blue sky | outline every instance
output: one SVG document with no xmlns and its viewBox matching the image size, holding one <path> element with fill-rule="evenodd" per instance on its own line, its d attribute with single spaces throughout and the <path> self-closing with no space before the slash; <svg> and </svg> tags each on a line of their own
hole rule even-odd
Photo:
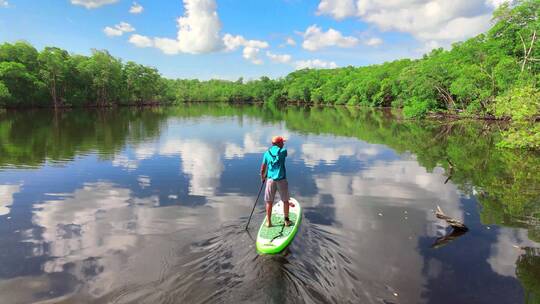
<svg viewBox="0 0 540 304">
<path fill-rule="evenodd" d="M 40 49 L 53 44 L 74 53 L 89 54 L 92 48 L 108 50 L 113 55 L 125 61 L 130 60 L 156 67 L 166 77 L 207 79 L 212 78 L 235 79 L 241 76 L 250 79 L 262 76 L 281 77 L 298 68 L 323 68 L 352 65 L 367 65 L 407 57 L 417 57 L 434 47 L 447 47 L 453 42 L 471 37 L 489 28 L 491 12 L 503 1 L 499 0 L 323 0 L 316 1 L 288 0 L 140 0 L 136 2 L 119 0 L 0 0 L 0 42 L 26 40 Z"/>
</svg>

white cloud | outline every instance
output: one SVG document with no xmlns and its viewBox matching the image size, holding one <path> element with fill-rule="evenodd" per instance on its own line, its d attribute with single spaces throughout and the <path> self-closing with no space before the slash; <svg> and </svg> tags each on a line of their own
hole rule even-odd
<svg viewBox="0 0 540 304">
<path fill-rule="evenodd" d="M 250 61 L 255 64 L 263 64 L 262 60 L 257 57 L 260 52 L 260 49 L 264 49 L 269 47 L 269 45 L 266 41 L 254 40 L 246 40 L 243 36 L 239 35 L 234 36 L 230 34 L 225 34 L 223 38 L 223 42 L 225 47 L 225 51 L 233 51 L 241 47 L 243 47 L 242 53 L 244 58 Z"/>
<path fill-rule="evenodd" d="M 215 0 L 184 0 L 185 15 L 177 20 L 179 29 L 178 33 L 179 47 L 180 51 L 188 53 L 207 53 L 221 48 L 222 44 L 220 36 L 221 23 L 217 14 L 217 6 Z"/>
<path fill-rule="evenodd" d="M 308 68 L 312 69 L 323 68 L 336 68 L 337 66 L 336 62 L 330 61 L 325 61 L 318 59 L 315 59 L 311 60 L 300 60 L 295 62 L 296 69 L 301 69 Z"/>
<path fill-rule="evenodd" d="M 106 35 L 110 37 L 116 36 L 120 36 L 124 33 L 121 30 L 111 27 L 108 26 L 103 29 L 105 30 L 103 30 Z"/>
<path fill-rule="evenodd" d="M 344 36 L 338 31 L 331 28 L 328 31 L 324 32 L 321 28 L 316 25 L 312 25 L 306 29 L 305 33 L 303 33 L 304 40 L 302 44 L 303 48 L 310 51 L 315 51 L 326 47 L 335 46 L 341 47 L 345 48 L 352 47 L 358 44 L 359 40 L 357 38 L 350 36 Z"/>
<path fill-rule="evenodd" d="M 228 34 L 221 37 L 220 33 L 221 29 L 221 24 L 217 12 L 216 0 L 183 0 L 184 10 L 184 16 L 178 18 L 177 22 L 178 32 L 176 39 L 161 37 L 151 37 L 140 35 L 132 35 L 128 41 L 138 47 L 154 47 L 169 55 L 174 55 L 180 53 L 200 54 L 223 50 L 230 51 L 243 47 L 242 55 L 245 59 L 250 61 L 255 64 L 262 64 L 263 62 L 258 56 L 261 50 L 269 47 L 268 42 L 257 40 L 248 40 L 240 35 L 235 36 Z M 119 34 L 113 29 L 108 31 L 115 36 Z"/>
<path fill-rule="evenodd" d="M 225 34 L 223 38 L 223 41 L 225 46 L 225 50 L 228 51 L 233 51 L 244 45 L 245 41 L 244 37 L 240 35 L 234 36 L 230 34 Z"/>
<path fill-rule="evenodd" d="M 146 36 L 141 35 L 137 34 L 133 34 L 129 39 L 129 42 L 140 48 L 151 47 L 154 45 L 152 39 Z"/>
<path fill-rule="evenodd" d="M 242 52 L 243 58 L 253 63 L 258 65 L 263 63 L 263 61 L 257 57 L 260 51 L 260 49 L 259 48 L 249 47 L 245 47 Z"/>
<path fill-rule="evenodd" d="M 292 46 L 296 46 L 296 41 L 290 37 L 289 36 L 286 40 L 286 44 Z"/>
<path fill-rule="evenodd" d="M 123 35 L 124 33 L 131 32 L 135 31 L 135 28 L 128 23 L 125 22 L 121 22 L 113 27 L 108 27 L 110 26 L 105 27 L 103 31 L 106 35 L 110 37 Z"/>
<path fill-rule="evenodd" d="M 115 25 L 115 27 L 123 32 L 131 32 L 135 31 L 135 28 L 128 23 L 124 22 L 119 23 L 121 24 Z"/>
<path fill-rule="evenodd" d="M 436 40 L 446 45 L 458 40 L 469 38 L 488 29 L 490 25 L 490 19 L 492 11 L 505 1 L 499 0 L 456 0 L 452 1 L 442 0 L 391 0 L 387 1 L 369 0 L 320 0 L 317 13 L 331 16 L 339 20 L 349 17 L 357 17 L 368 23 L 375 25 L 383 31 L 393 30 L 410 34 L 421 41 Z"/>
<path fill-rule="evenodd" d="M 153 42 L 155 47 L 159 49 L 164 53 L 168 55 L 173 55 L 177 54 L 181 51 L 180 46 L 180 45 L 177 40 L 172 39 L 168 38 L 154 38 Z"/>
<path fill-rule="evenodd" d="M 71 0 L 71 4 L 83 6 L 88 9 L 92 9 L 100 7 L 104 5 L 113 4 L 119 1 L 117 0 Z"/>
<path fill-rule="evenodd" d="M 268 48 L 269 46 L 268 42 L 257 40 L 246 40 L 243 36 L 239 35 L 234 36 L 230 34 L 225 34 L 223 38 L 223 41 L 225 46 L 225 50 L 228 51 L 233 51 L 239 48 L 240 47 L 245 47 L 260 48 L 258 49 L 264 48 Z"/>
<path fill-rule="evenodd" d="M 374 37 L 365 41 L 364 44 L 365 44 L 369 46 L 377 46 L 382 44 L 383 42 L 383 40 L 379 38 L 375 37 Z"/>
<path fill-rule="evenodd" d="M 167 38 L 161 37 L 147 38 L 151 40 L 151 45 L 170 55 L 181 53 L 199 54 L 213 52 L 223 48 L 223 42 L 220 36 L 221 24 L 217 12 L 217 6 L 215 0 L 183 0 L 184 10 L 184 16 L 178 18 L 177 23 L 178 31 L 176 39 Z M 145 47 L 150 46 L 146 42 Z"/>
<path fill-rule="evenodd" d="M 215 0 L 183 0 L 184 5 L 185 15 L 177 19 L 178 27 L 178 33 L 177 38 L 178 48 L 178 52 L 190 53 L 194 54 L 211 52 L 222 48 L 222 41 L 220 37 L 221 24 L 217 12 L 217 6 Z"/>
<path fill-rule="evenodd" d="M 349 17 L 354 16 L 356 9 L 355 4 L 353 0 L 322 0 L 319 4 L 317 14 L 320 15 L 325 14 L 330 15 L 339 20 Z"/>
<path fill-rule="evenodd" d="M 489 29 L 491 14 L 487 14 L 469 18 L 462 17 L 451 20 L 436 31 L 419 33 L 419 37 L 424 40 L 443 40 L 454 41 L 463 40 L 467 38 Z"/>
<path fill-rule="evenodd" d="M 282 63 L 288 63 L 290 62 L 292 58 L 291 55 L 287 54 L 276 54 L 272 53 L 269 51 L 267 51 L 266 54 L 273 62 Z"/>
<path fill-rule="evenodd" d="M 6 0 L 0 0 L 0 8 L 5 8 L 9 7 L 9 2 Z"/>
<path fill-rule="evenodd" d="M 166 38 L 152 38 L 142 35 L 136 34 L 132 34 L 128 41 L 137 47 L 141 48 L 154 47 L 160 50 L 165 54 L 170 55 L 174 55 L 179 52 L 177 40 Z"/>
<path fill-rule="evenodd" d="M 135 2 L 134 1 L 131 7 L 130 6 L 129 12 L 132 14 L 139 14 L 143 12 L 144 8 L 139 4 Z"/>
</svg>

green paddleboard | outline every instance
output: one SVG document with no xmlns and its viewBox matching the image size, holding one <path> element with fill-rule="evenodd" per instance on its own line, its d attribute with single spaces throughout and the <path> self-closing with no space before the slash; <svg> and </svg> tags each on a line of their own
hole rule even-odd
<svg viewBox="0 0 540 304">
<path fill-rule="evenodd" d="M 289 219 L 292 223 L 289 227 L 284 226 L 283 206 L 283 202 L 281 201 L 273 205 L 272 212 L 272 227 L 266 227 L 266 216 L 261 225 L 257 236 L 256 245 L 258 252 L 265 254 L 275 254 L 284 250 L 293 240 L 298 230 L 301 220 L 301 206 L 295 199 L 291 198 L 290 200 L 295 205 L 289 207 Z"/>
</svg>

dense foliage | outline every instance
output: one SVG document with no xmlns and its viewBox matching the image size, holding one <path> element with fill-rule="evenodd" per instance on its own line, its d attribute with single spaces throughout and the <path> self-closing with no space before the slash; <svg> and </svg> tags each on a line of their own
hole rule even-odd
<svg viewBox="0 0 540 304">
<path fill-rule="evenodd" d="M 433 112 L 447 112 L 457 114 L 479 116 L 492 115 L 513 120 L 502 146 L 540 148 L 540 127 L 537 121 L 540 115 L 540 49 L 539 45 L 540 23 L 538 16 L 540 0 L 521 0 L 512 5 L 504 4 L 496 10 L 493 17 L 494 25 L 488 32 L 463 42 L 454 44 L 450 50 L 436 49 L 417 60 L 399 60 L 378 65 L 321 70 L 306 69 L 293 72 L 281 79 L 273 80 L 265 77 L 252 81 L 200 80 L 174 80 L 162 78 L 156 69 L 131 62 L 123 63 L 105 51 L 93 50 L 91 56 L 72 55 L 59 48 L 47 47 L 40 52 L 26 42 L 6 43 L 0 45 L 0 107 L 43 106 L 105 106 L 121 104 L 167 104 L 204 101 L 233 102 L 299 102 L 313 104 L 335 104 L 401 107 L 407 117 L 421 117 Z"/>
<path fill-rule="evenodd" d="M 40 52 L 30 45 L 24 42 L 17 42 L 13 44 L 5 43 L 0 46 L 0 106 L 8 107 L 65 106 L 84 106 L 88 105 L 103 106 L 125 103 L 172 102 L 166 96 L 162 95 L 167 84 L 155 68 L 146 67 L 132 62 L 123 63 L 105 51 L 94 50 L 91 56 L 71 55 L 66 51 L 55 47 L 47 47 Z"/>
</svg>

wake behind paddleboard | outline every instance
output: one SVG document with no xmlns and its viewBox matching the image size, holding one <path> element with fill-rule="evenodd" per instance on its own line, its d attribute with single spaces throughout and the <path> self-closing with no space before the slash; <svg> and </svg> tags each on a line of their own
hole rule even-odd
<svg viewBox="0 0 540 304">
<path fill-rule="evenodd" d="M 272 227 L 266 227 L 266 216 L 261 225 L 257 236 L 256 245 L 258 252 L 266 254 L 275 254 L 284 250 L 293 240 L 298 230 L 301 220 L 301 205 L 293 198 L 290 199 L 294 206 L 289 206 L 289 220 L 291 221 L 291 225 L 287 227 L 284 225 L 283 202 L 281 201 L 273 205 L 272 212 Z"/>
</svg>

